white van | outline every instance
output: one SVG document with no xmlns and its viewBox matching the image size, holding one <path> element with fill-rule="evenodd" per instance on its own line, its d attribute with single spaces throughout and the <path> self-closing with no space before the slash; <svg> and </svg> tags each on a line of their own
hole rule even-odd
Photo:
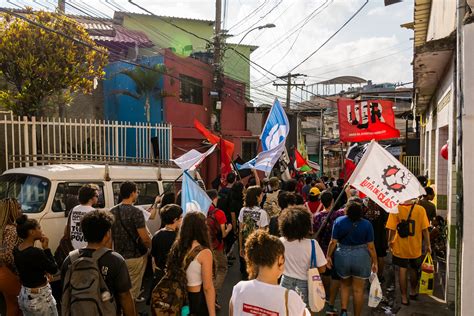
<svg viewBox="0 0 474 316">
<path fill-rule="evenodd" d="M 79 188 L 84 184 L 93 183 L 99 187 L 99 200 L 96 206 L 99 209 L 109 209 L 118 203 L 119 187 L 125 181 L 132 181 L 136 183 L 140 192 L 136 205 L 147 207 L 154 203 L 156 196 L 170 191 L 177 193 L 181 188 L 181 180 L 182 170 L 178 168 L 167 167 L 112 165 L 71 164 L 57 164 L 40 166 L 17 168 L 5 171 L 0 177 L 0 199 L 11 197 L 18 199 L 22 207 L 22 211 L 30 217 L 38 220 L 44 233 L 50 240 L 50 248 L 54 253 L 64 232 L 68 213 L 78 202 L 77 196 Z M 160 228 L 160 220 L 158 215 L 155 220 L 147 220 L 147 226 L 152 234 Z M 195 174 L 201 186 L 204 186 L 198 174 Z"/>
</svg>

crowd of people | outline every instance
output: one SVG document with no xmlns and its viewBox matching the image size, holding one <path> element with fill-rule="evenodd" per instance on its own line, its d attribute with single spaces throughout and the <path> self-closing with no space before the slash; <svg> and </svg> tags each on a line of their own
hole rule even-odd
<svg viewBox="0 0 474 316">
<path fill-rule="evenodd" d="M 6 301 L 8 315 L 71 315 L 73 310 L 86 314 L 98 309 L 105 314 L 136 315 L 136 302 L 147 301 L 153 312 L 167 308 L 171 310 L 179 297 L 184 297 L 177 315 L 216 315 L 223 297 L 221 292 L 229 266 L 239 263 L 242 281 L 234 286 L 228 313 L 232 315 L 309 315 L 308 273 L 313 254 L 326 292 L 326 313 L 332 315 L 347 315 L 351 294 L 353 298 L 353 315 L 361 316 L 364 305 L 364 294 L 369 277 L 375 273 L 383 283 L 385 258 L 390 250 L 393 264 L 399 268 L 401 303 L 406 305 L 417 298 L 418 275 L 424 252 L 431 252 L 431 241 L 437 230 L 431 227 L 440 219 L 432 202 L 435 193 L 427 186 L 427 195 L 418 200 L 407 201 L 400 205 L 398 214 L 389 214 L 375 203 L 344 183 L 343 179 L 314 178 L 309 175 L 282 182 L 277 176 L 261 180 L 256 171 L 252 177 L 243 181 L 234 173 L 228 174 L 219 188 L 205 191 L 213 202 L 207 212 L 183 212 L 180 193 L 168 192 L 158 198 L 147 211 L 134 205 L 139 195 L 137 184 L 126 181 L 120 186 L 120 203 L 108 211 L 95 209 L 99 189 L 94 185 L 84 185 L 77 194 L 80 204 L 72 209 L 59 246 L 54 255 L 48 247 L 48 238 L 43 233 L 39 222 L 21 213 L 21 206 L 14 198 L 0 200 L 0 246 L 0 290 Z M 142 283 L 147 266 L 153 266 L 153 286 L 146 292 Z M 146 220 L 161 217 L 161 228 L 152 236 L 146 227 Z M 408 237 L 400 237 L 397 227 L 401 221 L 409 221 Z M 339 310 L 335 305 L 338 295 L 341 302 Z M 60 281 L 52 282 L 58 274 Z"/>
</svg>

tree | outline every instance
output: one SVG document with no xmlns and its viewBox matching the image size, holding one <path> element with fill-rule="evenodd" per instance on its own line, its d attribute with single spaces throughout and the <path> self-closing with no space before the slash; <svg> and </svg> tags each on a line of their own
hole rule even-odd
<svg viewBox="0 0 474 316">
<path fill-rule="evenodd" d="M 157 64 L 150 68 L 138 66 L 134 68 L 121 71 L 119 73 L 127 76 L 135 83 L 135 91 L 123 90 L 114 91 L 117 94 L 121 94 L 129 96 L 137 100 L 145 99 L 145 111 L 146 121 L 150 123 L 150 101 L 152 97 L 158 99 L 173 95 L 159 88 L 160 81 L 162 77 L 167 71 L 166 66 L 162 64 Z"/>
<path fill-rule="evenodd" d="M 72 92 L 90 93 L 93 89 L 95 81 L 102 78 L 105 74 L 103 68 L 107 62 L 107 52 L 104 47 L 97 46 L 84 29 L 78 22 L 60 14 L 41 11 L 33 12 L 29 8 L 24 17 L 46 27 L 42 28 L 22 19 L 6 14 L 0 15 L 0 75 L 7 83 L 7 88 L 0 89 L 0 104 L 20 116 L 25 115 L 29 117 L 39 115 L 55 99 L 69 99 Z M 73 38 L 81 42 L 75 42 L 69 38 Z M 48 29 L 60 32 L 60 34 L 53 32 Z"/>
</svg>

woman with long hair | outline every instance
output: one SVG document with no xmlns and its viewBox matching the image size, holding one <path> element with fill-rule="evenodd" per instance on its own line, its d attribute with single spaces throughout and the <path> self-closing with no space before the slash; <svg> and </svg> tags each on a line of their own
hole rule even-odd
<svg viewBox="0 0 474 316">
<path fill-rule="evenodd" d="M 17 297 L 20 292 L 21 286 L 14 262 L 13 250 L 16 248 L 21 241 L 17 236 L 15 220 L 21 216 L 21 207 L 17 200 L 13 198 L 8 198 L 0 200 L 0 292 L 4 297 L 6 305 L 6 315 L 9 316 L 21 315 Z"/>
<path fill-rule="evenodd" d="M 18 298 L 19 304 L 24 315 L 35 316 L 57 316 L 56 302 L 52 294 L 52 291 L 47 276 L 52 275 L 57 272 L 58 268 L 51 252 L 48 246 L 49 240 L 43 233 L 37 219 L 29 219 L 26 215 L 22 215 L 16 220 L 17 226 L 16 228 L 18 236 L 23 239 L 22 243 L 14 250 L 14 256 L 15 262 L 22 284 L 20 294 Z M 40 241 L 42 249 L 35 247 L 34 245 L 36 241 Z"/>
<path fill-rule="evenodd" d="M 354 315 L 361 316 L 364 298 L 364 289 L 365 281 L 370 277 L 371 271 L 377 273 L 378 268 L 377 257 L 374 244 L 374 233 L 371 222 L 363 218 L 363 201 L 359 198 L 349 198 L 345 210 L 346 215 L 337 218 L 334 223 L 332 233 L 332 238 L 329 244 L 327 256 L 328 266 L 330 268 L 334 267 L 338 276 L 341 278 L 341 316 L 346 316 L 350 293 L 352 288 L 353 295 Z M 334 253 L 334 262 L 331 260 Z"/>
<path fill-rule="evenodd" d="M 190 313 L 197 316 L 215 316 L 215 289 L 213 283 L 213 260 L 206 217 L 202 212 L 188 212 L 183 218 L 180 230 L 177 238 L 172 247 L 167 263 L 167 271 L 169 274 L 180 273 L 183 265 L 188 267 L 185 272 L 187 285 Z"/>
</svg>

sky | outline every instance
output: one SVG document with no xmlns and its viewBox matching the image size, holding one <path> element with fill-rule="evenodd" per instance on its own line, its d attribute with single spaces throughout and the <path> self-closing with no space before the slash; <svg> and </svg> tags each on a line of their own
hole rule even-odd
<svg viewBox="0 0 474 316">
<path fill-rule="evenodd" d="M 267 29 L 250 31 L 242 43 L 259 46 L 251 56 L 251 60 L 277 75 L 286 74 L 322 44 L 364 4 L 365 0 L 223 0 L 227 4 L 223 26 L 233 37 L 228 38 L 229 42 L 238 43 L 244 34 L 253 27 L 273 23 L 276 27 Z M 293 73 L 302 73 L 308 76 L 297 81 L 309 84 L 345 75 L 362 77 L 375 83 L 394 82 L 410 83 L 412 81 L 413 31 L 402 28 L 399 25 L 413 21 L 413 0 L 408 0 L 386 7 L 383 0 L 369 0 L 368 5 L 333 38 L 308 60 L 294 70 Z M 158 15 L 175 16 L 214 20 L 215 12 L 215 0 L 135 0 L 134 2 Z M 268 97 L 268 93 L 285 94 L 281 87 L 277 92 L 270 82 L 274 77 L 263 71 L 251 68 L 251 85 L 261 91 L 252 91 L 254 100 L 263 102 Z M 124 0 L 108 0 L 108 7 L 105 0 L 67 0 L 72 3 L 89 5 L 93 3 L 99 14 L 112 16 L 111 3 L 133 12 L 144 12 Z M 0 0 L 0 6 L 11 7 L 29 5 L 40 9 L 40 4 L 52 7 L 58 0 Z"/>
</svg>

